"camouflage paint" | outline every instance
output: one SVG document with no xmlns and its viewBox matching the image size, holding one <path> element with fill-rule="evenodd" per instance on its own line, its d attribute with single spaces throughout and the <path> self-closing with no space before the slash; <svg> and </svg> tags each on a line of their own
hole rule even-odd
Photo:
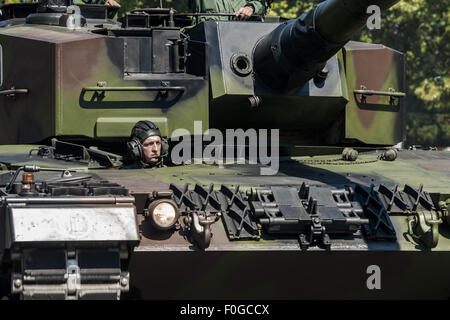
<svg viewBox="0 0 450 320">
<path fill-rule="evenodd" d="M 333 243 L 333 252 L 316 251 L 300 252 L 298 241 L 295 237 L 275 239 L 265 235 L 262 241 L 229 242 L 220 221 L 212 226 L 214 235 L 210 248 L 201 253 L 186 240 L 181 232 L 153 232 L 140 216 L 140 226 L 143 237 L 131 260 L 133 294 L 141 298 L 223 298 L 283 299 L 314 298 L 447 298 L 450 291 L 449 279 L 445 275 L 450 265 L 448 252 L 450 248 L 448 225 L 441 225 L 439 245 L 432 252 L 402 237 L 406 231 L 405 217 L 392 217 L 398 235 L 397 242 L 369 241 L 357 236 L 349 242 L 337 241 Z M 14 139 L 22 139 L 16 130 L 32 131 L 29 127 L 32 123 L 42 136 L 50 134 L 81 134 L 94 137 L 95 124 L 102 123 L 119 124 L 121 117 L 149 117 L 148 108 L 126 108 L 125 104 L 128 96 L 114 93 L 105 97 L 105 103 L 119 102 L 117 110 L 112 108 L 95 109 L 89 98 L 79 104 L 81 87 L 95 86 L 98 81 L 106 81 L 108 86 L 142 85 L 142 80 L 125 80 L 121 71 L 121 53 L 114 50 L 121 46 L 120 39 L 108 39 L 90 34 L 76 34 L 82 38 L 66 40 L 67 33 L 60 28 L 39 28 L 37 39 L 23 33 L 24 29 L 4 29 L 0 31 L 2 44 L 15 33 L 10 49 L 24 41 L 23 49 L 9 52 L 8 61 L 21 53 L 17 70 L 37 70 L 36 75 L 47 78 L 47 74 L 38 71 L 54 72 L 58 68 L 63 71 L 52 80 L 60 84 L 43 82 L 41 92 L 49 92 L 49 97 L 55 97 L 55 102 L 44 100 L 47 96 L 30 95 L 17 98 L 18 106 L 26 105 L 27 109 L 9 108 L 2 124 L 7 126 L 8 118 L 13 124 L 7 129 Z M 0 162 L 13 168 L 26 164 L 39 164 L 43 166 L 77 167 L 111 181 L 120 183 L 137 195 L 167 188 L 169 184 L 199 183 L 204 186 L 225 184 L 232 187 L 240 183 L 242 190 L 268 184 L 290 185 L 304 182 L 334 187 L 359 183 L 367 185 L 373 183 L 399 184 L 410 183 L 414 188 L 423 182 L 424 190 L 450 196 L 448 167 L 450 153 L 443 153 L 403 151 L 395 162 L 356 163 L 349 165 L 313 165 L 300 162 L 311 158 L 295 158 L 280 162 L 280 173 L 274 177 L 259 176 L 259 166 L 227 165 L 222 170 L 216 166 L 194 165 L 147 170 L 90 170 L 84 165 L 27 156 L 31 146 L 0 146 Z M 288 119 L 291 115 L 289 104 L 292 108 L 309 106 L 308 113 L 318 109 L 312 117 L 302 113 L 304 124 L 328 117 L 328 123 L 336 120 L 336 114 L 327 113 L 334 108 L 344 110 L 345 101 L 350 99 L 346 112 L 354 117 L 346 119 L 346 128 L 361 128 L 364 120 L 371 134 L 356 130 L 346 138 L 376 143 L 394 140 L 396 132 L 377 137 L 384 124 L 377 115 L 372 118 L 364 114 L 359 118 L 352 92 L 359 84 L 355 72 L 351 73 L 353 55 L 345 52 L 347 84 L 343 80 L 343 57 L 338 55 L 339 79 L 342 84 L 332 83 L 329 92 L 334 93 L 337 87 L 341 92 L 329 100 L 322 95 L 289 98 L 281 94 L 272 94 L 273 100 L 267 99 L 274 108 L 283 107 Z M 216 112 L 217 102 L 207 105 L 208 85 L 204 84 L 191 98 L 185 100 L 186 110 L 180 110 L 172 116 L 183 128 L 193 119 L 209 118 L 208 112 Z M 367 276 L 365 266 L 378 263 L 384 271 L 383 281 L 390 284 L 380 292 L 365 289 Z M 19 126 L 16 121 L 18 117 L 33 115 L 35 101 L 43 116 L 51 116 L 59 105 L 59 110 L 50 121 L 35 124 L 29 121 Z M 235 86 L 237 99 L 224 85 L 224 92 L 230 96 L 229 104 L 242 103 L 248 88 Z M 45 59 L 39 61 L 34 69 L 23 61 L 30 58 L 28 43 L 33 43 L 32 49 Z M 228 108 L 228 123 L 238 120 L 236 114 L 245 120 L 245 114 L 232 112 Z M 393 75 L 383 75 L 382 82 L 395 82 L 398 76 L 394 71 Z M 133 92 L 133 99 L 151 99 L 150 95 Z M 157 108 L 150 116 L 166 117 L 166 113 Z M 39 173 L 38 179 L 56 177 L 54 173 Z M 377 154 L 360 155 L 359 160 L 372 160 Z M 312 158 L 318 160 L 335 159 L 339 154 Z M 75 49 L 84 60 L 85 64 L 76 63 Z M 34 85 L 36 79 L 16 85 Z M 110 126 L 102 131 L 111 136 Z M 211 72 L 212 82 L 219 81 Z M 168 131 L 172 121 L 167 121 Z M 313 88 L 309 82 L 306 89 Z M 13 117 L 8 112 L 17 112 Z"/>
<path fill-rule="evenodd" d="M 356 139 L 368 144 L 378 144 L 393 145 L 404 140 L 404 127 L 405 107 L 403 99 L 396 99 L 396 106 L 389 105 L 389 97 L 383 96 L 367 96 L 367 103 L 361 103 L 360 95 L 352 92 L 359 89 L 363 84 L 368 90 L 387 91 L 392 88 L 396 91 L 405 92 L 404 71 L 404 54 L 381 45 L 366 44 L 354 42 L 350 42 L 344 47 L 346 73 L 350 100 L 346 108 L 346 115 L 345 138 L 350 139 Z"/>
<path fill-rule="evenodd" d="M 210 52 L 209 67 L 211 88 L 210 115 L 210 127 L 222 129 L 231 128 L 277 128 L 289 131 L 290 138 L 295 138 L 297 143 L 318 143 L 326 144 L 328 139 L 333 133 L 327 131 L 344 110 L 348 97 L 343 65 L 339 55 L 330 59 L 327 65 L 329 76 L 324 84 L 317 84 L 312 80 L 292 93 L 280 92 L 267 87 L 260 81 L 254 71 L 245 76 L 239 75 L 234 71 L 231 65 L 232 57 L 237 54 L 246 55 L 251 61 L 254 49 L 260 39 L 277 27 L 278 23 L 210 21 L 200 24 L 190 31 L 190 36 L 199 41 L 206 41 L 209 45 Z M 260 106 L 253 108 L 249 105 L 248 98 L 255 95 L 261 97 L 263 102 Z M 239 113 L 239 117 L 234 116 Z"/>
<path fill-rule="evenodd" d="M 412 240 L 405 234 L 407 229 L 406 216 L 390 216 L 397 233 L 397 241 L 370 241 L 357 235 L 350 241 L 334 239 L 331 253 L 315 248 L 301 253 L 296 237 L 277 238 L 263 233 L 261 241 L 229 241 L 221 221 L 212 225 L 213 236 L 211 245 L 205 252 L 199 251 L 186 240 L 183 232 L 160 232 L 152 229 L 139 214 L 140 229 L 142 236 L 140 244 L 134 251 L 130 264 L 132 290 L 128 297 L 146 299 L 162 298 L 169 299 L 245 299 L 320 299 L 337 298 L 341 299 L 447 298 L 450 288 L 450 283 L 438 274 L 444 274 L 450 265 L 448 253 L 450 249 L 450 226 L 444 224 L 439 227 L 439 245 L 430 251 Z M 359 183 L 366 185 L 383 183 L 387 185 L 408 183 L 417 188 L 420 183 L 424 184 L 424 189 L 430 192 L 445 194 L 450 197 L 448 164 L 450 160 L 450 152 L 404 150 L 400 152 L 397 160 L 390 162 L 379 161 L 375 162 L 334 165 L 302 164 L 301 161 L 337 159 L 340 155 L 331 155 L 311 157 L 297 157 L 280 161 L 280 173 L 273 177 L 259 175 L 258 166 L 242 165 L 225 165 L 224 169 L 210 165 L 191 165 L 144 170 L 87 170 L 92 174 L 127 187 L 133 195 L 148 194 L 155 190 L 167 189 L 171 182 L 181 186 L 185 183 L 207 185 L 214 183 L 217 189 L 221 183 L 233 187 L 240 183 L 242 190 L 267 184 L 296 185 L 303 182 L 334 187 Z M 43 166 L 77 167 L 74 163 L 28 156 L 29 150 L 37 146 L 0 146 L 0 162 L 15 167 L 25 164 L 39 164 Z M 366 267 L 373 264 L 381 266 L 383 287 L 381 291 L 370 291 L 364 286 L 367 278 Z M 335 266 L 326 272 L 321 272 L 320 282 L 313 277 L 298 276 L 331 265 Z M 373 161 L 379 153 L 360 154 L 358 161 Z M 36 175 L 37 180 L 57 177 L 56 173 L 42 173 Z M 299 286 L 309 286 L 312 290 L 298 290 Z M 186 272 L 180 272 L 180 262 Z M 423 168 L 424 163 L 434 170 Z M 147 271 L 150 264 L 152 272 Z M 173 274 L 178 275 L 174 281 Z M 244 279 L 258 280 L 253 282 Z"/>
<path fill-rule="evenodd" d="M 54 93 L 54 76 L 54 67 L 48 64 L 48 59 L 53 55 L 53 44 L 41 42 L 30 35 L 26 38 L 16 36 L 27 30 L 23 27 L 11 27 L 0 34 L 0 43 L 3 48 L 3 70 L 4 80 L 1 89 L 5 90 L 14 87 L 18 89 L 29 89 L 29 93 L 20 95 L 13 98 L 0 95 L 0 143 L 14 143 L 18 141 L 32 142 L 34 138 L 51 135 L 54 131 L 54 112 L 52 100 Z M 32 54 L 43 59 L 33 60 Z"/>
<path fill-rule="evenodd" d="M 316 156 L 284 158 L 280 158 L 280 169 L 278 174 L 274 176 L 259 176 L 260 170 L 259 165 L 240 165 L 234 164 L 224 165 L 224 169 L 216 165 L 185 165 L 160 168 L 156 170 L 120 170 L 114 169 L 97 171 L 109 180 L 117 182 L 135 192 L 146 191 L 156 186 L 167 187 L 172 183 L 178 185 L 198 183 L 206 188 L 211 182 L 216 185 L 225 184 L 232 187 L 238 184 L 244 189 L 257 186 L 272 184 L 299 184 L 303 181 L 339 186 L 355 183 L 360 183 L 366 185 L 382 183 L 403 185 L 408 184 L 417 189 L 421 183 L 427 192 L 450 194 L 449 184 L 450 178 L 450 152 L 436 151 L 415 151 L 401 150 L 396 161 L 386 161 L 376 160 L 380 153 L 375 151 L 371 152 L 360 153 L 355 163 L 341 161 L 340 164 L 321 164 L 320 162 L 340 158 L 340 154 L 335 154 Z M 0 162 L 15 165 L 32 164 L 38 161 L 55 165 L 73 167 L 75 163 L 40 158 L 36 156 L 28 156 L 30 150 L 39 147 L 32 145 L 0 145 Z M 301 161 L 317 161 L 317 164 L 305 163 Z M 87 165 L 79 165 L 87 170 Z M 90 169 L 90 172 L 98 172 Z"/>
<path fill-rule="evenodd" d="M 194 121 L 203 121 L 203 128 L 280 128 L 282 135 L 289 136 L 290 140 L 284 143 L 321 144 L 338 144 L 350 139 L 365 144 L 389 145 L 400 141 L 402 137 L 403 105 L 399 111 L 385 103 L 387 98 L 373 99 L 368 96 L 368 104 L 361 107 L 352 91 L 363 83 L 371 90 L 386 90 L 390 87 L 403 88 L 402 54 L 379 46 L 348 43 L 343 55 L 339 53 L 327 62 L 328 76 L 324 84 L 320 85 L 311 80 L 293 93 L 278 92 L 264 86 L 253 73 L 243 77 L 236 74 L 229 63 L 233 54 L 245 54 L 251 59 L 253 50 L 258 40 L 276 27 L 277 23 L 209 21 L 189 30 L 194 39 L 208 43 L 209 53 L 209 76 L 189 76 L 189 80 L 176 74 L 153 76 L 127 73 L 125 69 L 125 48 L 128 37 L 106 36 L 92 33 L 87 29 L 71 31 L 61 27 L 43 26 L 19 26 L 0 29 L 0 41 L 3 45 L 5 60 L 4 88 L 11 86 L 29 88 L 29 93 L 13 100 L 5 97 L 0 98 L 3 103 L 16 105 L 1 109 L 5 132 L 2 143 L 37 142 L 52 136 L 69 137 L 79 137 L 106 140 L 128 137 L 132 127 L 137 119 L 148 119 L 160 125 L 163 134 L 167 136 L 176 128 L 185 128 L 193 132 Z M 87 91 L 83 89 L 103 83 L 108 87 L 138 87 L 159 86 L 162 81 L 170 81 L 170 85 L 187 87 L 182 94 L 171 93 L 168 99 L 155 101 L 157 93 L 146 91 L 106 91 L 103 97 L 100 91 Z M 260 96 L 263 102 L 259 107 L 251 108 L 247 98 L 255 95 Z M 40 55 L 39 63 L 31 63 L 27 56 L 30 47 Z M 33 74 L 43 75 L 44 81 L 37 82 L 28 76 L 31 69 Z M 24 57 L 14 60 L 15 77 L 9 69 L 11 57 Z M 380 63 L 385 67 L 377 67 L 380 72 L 370 69 L 373 61 Z M 211 101 L 209 97 L 209 82 L 211 86 Z M 14 40 L 14 45 L 5 42 Z"/>
<path fill-rule="evenodd" d="M 107 87 L 138 87 L 159 86 L 163 79 L 147 80 L 134 79 L 124 74 L 124 39 L 97 35 L 84 30 L 70 32 L 62 27 L 52 27 L 21 26 L 0 30 L 0 41 L 4 48 L 5 79 L 3 88 L 10 86 L 29 88 L 29 95 L 19 96 L 13 100 L 4 96 L 0 98 L 7 107 L 1 108 L 0 117 L 4 123 L 1 129 L 6 131 L 1 143 L 13 143 L 36 142 L 52 136 L 74 136 L 98 139 L 128 137 L 137 119 L 147 119 L 155 121 L 161 128 L 163 135 L 168 135 L 177 128 L 182 127 L 192 131 L 194 121 L 202 121 L 208 127 L 208 83 L 205 77 L 189 77 L 175 76 L 166 78 L 172 86 L 185 86 L 186 90 L 181 94 L 169 94 L 170 101 L 155 101 L 156 92 L 137 91 L 107 92 L 102 100 L 96 99 L 95 92 L 82 90 L 83 88 L 96 86 L 98 82 L 106 82 Z M 40 57 L 36 63 L 28 56 L 30 49 Z M 38 75 L 47 81 L 36 81 L 30 74 Z"/>
</svg>

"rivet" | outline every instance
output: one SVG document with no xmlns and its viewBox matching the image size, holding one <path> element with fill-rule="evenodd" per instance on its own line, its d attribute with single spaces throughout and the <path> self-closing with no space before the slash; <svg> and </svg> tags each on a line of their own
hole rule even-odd
<svg viewBox="0 0 450 320">
<path fill-rule="evenodd" d="M 16 288 L 20 288 L 22 285 L 22 281 L 21 279 L 18 279 L 14 280 L 14 287 Z"/>
</svg>

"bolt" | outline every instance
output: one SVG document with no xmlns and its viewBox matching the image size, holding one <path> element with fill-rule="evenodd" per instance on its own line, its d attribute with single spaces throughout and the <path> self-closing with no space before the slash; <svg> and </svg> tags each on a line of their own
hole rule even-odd
<svg viewBox="0 0 450 320">
<path fill-rule="evenodd" d="M 16 288 L 20 288 L 22 285 L 22 280 L 20 279 L 15 279 L 14 282 L 14 287 Z"/>
<path fill-rule="evenodd" d="M 314 221 L 315 223 L 319 223 L 320 222 L 319 218 L 315 218 Z"/>
<path fill-rule="evenodd" d="M 392 149 L 390 149 L 386 151 L 381 155 L 381 159 L 387 161 L 394 161 L 397 157 L 398 154 L 396 150 L 391 148 Z"/>
<path fill-rule="evenodd" d="M 128 280 L 126 278 L 122 278 L 120 282 L 120 284 L 124 287 L 126 287 L 128 284 Z"/>
</svg>

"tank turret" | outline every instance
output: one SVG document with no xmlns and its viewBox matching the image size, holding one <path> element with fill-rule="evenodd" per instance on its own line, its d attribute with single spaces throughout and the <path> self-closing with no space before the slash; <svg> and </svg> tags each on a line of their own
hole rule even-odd
<svg viewBox="0 0 450 320">
<path fill-rule="evenodd" d="M 158 125 L 163 135 L 170 137 L 179 127 L 194 133 L 196 121 L 202 121 L 202 129 L 279 129 L 282 145 L 392 145 L 404 140 L 404 107 L 401 99 L 404 89 L 404 54 L 381 45 L 347 42 L 351 35 L 362 27 L 368 18 L 367 7 L 376 4 L 383 10 L 394 4 L 395 0 L 361 1 L 325 1 L 298 18 L 287 22 L 233 21 L 206 21 L 193 26 L 188 15 L 160 8 L 134 10 L 117 21 L 110 20 L 115 13 L 110 7 L 91 5 L 78 5 L 80 15 L 86 20 L 76 24 L 77 14 L 67 9 L 73 1 L 49 1 L 18 6 L 4 5 L 0 31 L 1 63 L 0 104 L 0 143 L 35 143 L 55 137 L 67 140 L 115 142 L 127 140 L 134 124 L 140 120 L 148 120 Z M 38 81 L 30 74 L 38 75 L 43 81 Z"/>
<path fill-rule="evenodd" d="M 321 3 L 296 19 L 281 23 L 237 22 L 206 22 L 189 31 L 190 39 L 207 43 L 209 47 L 208 61 L 211 91 L 211 98 L 209 102 L 209 127 L 223 129 L 230 128 L 255 128 L 280 129 L 282 144 L 340 145 L 344 144 L 367 145 L 392 145 L 404 140 L 404 108 L 402 98 L 404 94 L 404 54 L 384 46 L 348 41 L 353 34 L 364 26 L 370 16 L 367 12 L 370 5 L 376 5 L 384 11 L 397 1 L 346 1 L 330 0 Z"/>
</svg>

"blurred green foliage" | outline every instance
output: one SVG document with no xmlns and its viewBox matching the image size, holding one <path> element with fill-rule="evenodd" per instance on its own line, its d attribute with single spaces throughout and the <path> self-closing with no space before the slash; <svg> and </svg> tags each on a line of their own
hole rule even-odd
<svg viewBox="0 0 450 320">
<path fill-rule="evenodd" d="M 450 9 L 449 1 L 421 0 L 400 1 L 388 12 L 382 14 L 380 30 L 370 30 L 365 28 L 352 40 L 374 43 L 380 43 L 405 53 L 406 57 L 406 73 L 407 95 L 405 102 L 407 107 L 406 132 L 407 137 L 406 144 L 417 144 L 439 146 L 450 146 Z M 281 0 L 273 2 L 268 14 L 282 16 L 288 18 L 295 18 L 301 13 L 311 8 L 322 0 L 309 1 L 299 0 Z M 158 7 L 162 1 L 163 7 L 173 7 L 179 12 L 188 12 L 188 0 L 118 0 L 121 4 L 119 16 L 135 8 L 152 7 Z M 9 0 L 8 3 L 21 2 L 18 0 Z"/>
</svg>

